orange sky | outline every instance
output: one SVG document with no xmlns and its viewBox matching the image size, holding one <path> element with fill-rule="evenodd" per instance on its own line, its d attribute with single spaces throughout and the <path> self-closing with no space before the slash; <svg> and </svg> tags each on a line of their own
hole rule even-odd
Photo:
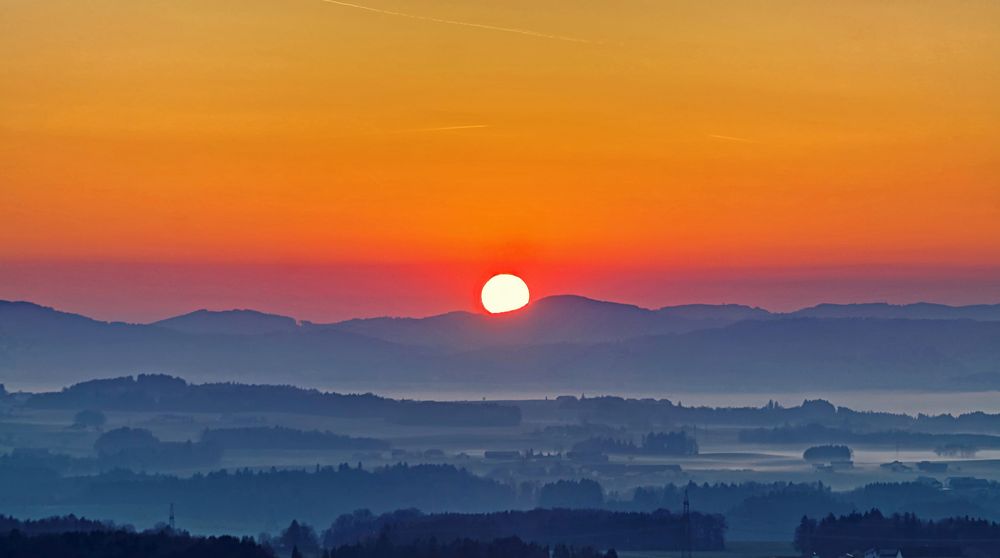
<svg viewBox="0 0 1000 558">
<path fill-rule="evenodd" d="M 737 2 L 637 0 L 367 1 L 346 4 L 319 0 L 0 0 L 0 260 L 0 298 L 29 296 L 62 301 L 71 285 L 43 274 L 52 267 L 88 269 L 131 262 L 209 269 L 220 264 L 301 267 L 416 266 L 434 293 L 458 276 L 466 278 L 519 267 L 532 269 L 549 291 L 575 290 L 652 304 L 710 297 L 697 291 L 642 294 L 647 277 L 724 273 L 774 277 L 825 269 L 868 269 L 874 281 L 887 265 L 910 286 L 972 274 L 969 270 L 1000 267 L 1000 4 L 993 2 Z M 366 305 L 331 306 L 327 314 L 382 312 L 394 295 L 387 286 Z M 948 298 L 940 289 L 907 287 L 896 298 Z M 426 312 L 464 301 L 464 293 L 427 305 Z M 820 283 L 797 303 L 825 299 Z M 202 300 L 189 294 L 176 298 L 177 308 Z M 748 303 L 780 303 L 763 291 Z M 48 291 L 27 288 L 44 276 Z"/>
</svg>

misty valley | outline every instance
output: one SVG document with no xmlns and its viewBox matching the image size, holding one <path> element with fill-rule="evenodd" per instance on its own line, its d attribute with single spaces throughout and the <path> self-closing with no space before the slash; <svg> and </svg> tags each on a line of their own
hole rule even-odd
<svg viewBox="0 0 1000 558">
<path fill-rule="evenodd" d="M 432 552 L 490 555 L 486 546 L 507 540 L 526 555 L 564 546 L 566 553 L 696 553 L 715 556 L 797 555 L 825 547 L 837 529 L 852 533 L 873 521 L 891 522 L 897 513 L 943 531 L 941 547 L 975 556 L 999 531 L 958 524 L 950 528 L 976 531 L 959 549 L 941 523 L 963 517 L 1000 522 L 1000 414 L 978 412 L 934 415 L 855 410 L 818 399 L 787 406 L 766 400 L 754 407 L 690 406 L 667 399 L 641 399 L 579 394 L 532 400 L 422 401 L 330 392 L 285 385 L 189 382 L 173 375 L 145 374 L 83 381 L 56 391 L 3 391 L 0 400 L 0 496 L 0 533 L 39 532 L 31 544 L 61 545 L 59 537 L 92 537 L 92 544 L 144 544 L 161 536 L 170 548 L 203 543 L 281 555 L 365 556 L 381 545 L 419 551 L 429 540 L 442 547 Z M 458 538 L 477 548 L 446 551 Z M 885 529 L 865 532 L 874 546 Z"/>
</svg>

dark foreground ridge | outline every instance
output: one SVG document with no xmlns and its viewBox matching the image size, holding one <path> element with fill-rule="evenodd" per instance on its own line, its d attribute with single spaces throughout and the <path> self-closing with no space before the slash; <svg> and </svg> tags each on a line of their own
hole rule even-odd
<svg viewBox="0 0 1000 558">
<path fill-rule="evenodd" d="M 165 526 L 139 533 L 129 526 L 122 526 L 70 516 L 24 521 L 0 515 L 0 557 L 9 558 L 207 558 L 618 558 L 615 550 L 599 551 L 590 546 L 577 546 L 558 543 L 552 548 L 533 542 L 526 542 L 517 537 L 502 537 L 486 540 L 450 535 L 439 538 L 434 536 L 401 542 L 390 537 L 385 529 L 377 536 L 347 544 L 321 545 L 311 528 L 295 521 L 276 538 L 263 534 L 256 540 L 250 537 L 214 536 L 196 536 Z"/>
<path fill-rule="evenodd" d="M 165 527 L 139 534 L 130 526 L 79 518 L 73 515 L 35 520 L 21 520 L 0 514 L 0 556 L 7 558 L 157 558 L 164 557 L 189 558 L 273 558 L 272 550 L 258 544 L 252 539 L 227 536 L 211 537 L 193 537 L 188 534 Z"/>
<path fill-rule="evenodd" d="M 375 516 L 366 510 L 339 517 L 325 534 L 324 541 L 328 547 L 363 542 L 382 537 L 400 545 L 430 539 L 447 540 L 458 535 L 480 541 L 486 541 L 513 536 L 536 543 L 552 545 L 567 544 L 624 550 L 682 550 L 686 543 L 686 527 L 690 525 L 692 550 L 720 550 L 724 548 L 725 519 L 720 515 L 693 513 L 688 517 L 661 509 L 651 513 L 619 512 L 591 509 L 536 509 L 525 511 L 509 511 L 480 514 L 443 513 L 426 515 L 412 509 Z"/>
</svg>

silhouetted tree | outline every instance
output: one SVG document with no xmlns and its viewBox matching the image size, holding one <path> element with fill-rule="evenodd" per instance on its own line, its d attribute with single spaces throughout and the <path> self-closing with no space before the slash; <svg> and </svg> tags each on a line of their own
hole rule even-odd
<svg viewBox="0 0 1000 558">
<path fill-rule="evenodd" d="M 277 544 L 281 548 L 295 552 L 299 551 L 313 556 L 319 552 L 319 541 L 315 531 L 312 527 L 303 523 L 293 520 L 287 529 L 285 529 L 277 540 Z"/>
</svg>

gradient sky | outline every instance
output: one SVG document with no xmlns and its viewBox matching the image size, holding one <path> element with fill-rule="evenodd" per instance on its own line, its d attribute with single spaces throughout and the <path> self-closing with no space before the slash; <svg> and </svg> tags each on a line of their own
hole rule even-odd
<svg viewBox="0 0 1000 558">
<path fill-rule="evenodd" d="M 536 295 L 569 292 L 654 306 L 690 302 L 740 302 L 780 309 L 826 301 L 927 300 L 955 303 L 1000 301 L 1000 5 L 991 1 L 731 2 L 643 0 L 365 1 L 283 0 L 0 0 L 0 299 L 27 299 L 109 319 L 147 320 L 197 308 L 254 307 L 320 321 L 360 315 L 401 315 L 476 308 L 478 286 L 495 271 L 521 272 Z"/>
</svg>

